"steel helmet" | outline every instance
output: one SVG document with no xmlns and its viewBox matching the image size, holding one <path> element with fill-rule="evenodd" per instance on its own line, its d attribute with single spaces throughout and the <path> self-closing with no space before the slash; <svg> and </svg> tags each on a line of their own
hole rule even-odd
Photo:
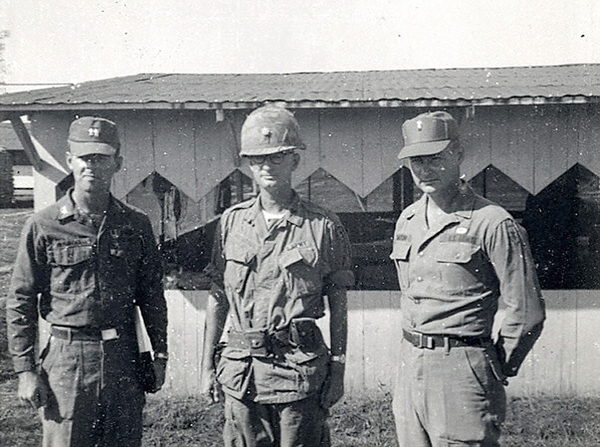
<svg viewBox="0 0 600 447">
<path fill-rule="evenodd" d="M 255 110 L 248 115 L 242 127 L 240 156 L 266 155 L 293 149 L 305 149 L 306 147 L 301 138 L 299 132 L 299 126 L 297 121 L 291 112 L 282 107 L 273 105 L 266 105 Z"/>
</svg>

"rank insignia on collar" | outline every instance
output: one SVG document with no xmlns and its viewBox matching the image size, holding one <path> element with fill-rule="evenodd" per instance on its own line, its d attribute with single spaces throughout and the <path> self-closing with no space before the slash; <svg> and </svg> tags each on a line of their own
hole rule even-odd
<svg viewBox="0 0 600 447">
<path fill-rule="evenodd" d="M 456 234 L 466 234 L 468 230 L 466 229 L 468 228 L 462 227 L 458 227 L 456 231 Z"/>
<path fill-rule="evenodd" d="M 120 229 L 111 229 L 109 233 L 113 239 L 117 239 L 120 238 L 121 234 Z"/>
<path fill-rule="evenodd" d="M 420 120 L 419 119 L 416 123 L 417 127 L 417 130 L 421 131 L 423 128 L 423 122 Z"/>
</svg>

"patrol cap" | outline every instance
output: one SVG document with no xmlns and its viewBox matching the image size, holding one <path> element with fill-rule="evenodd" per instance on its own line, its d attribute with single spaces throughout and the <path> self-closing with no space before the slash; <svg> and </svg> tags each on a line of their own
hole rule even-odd
<svg viewBox="0 0 600 447">
<path fill-rule="evenodd" d="M 298 123 L 292 113 L 283 107 L 272 105 L 266 105 L 255 110 L 248 115 L 242 127 L 241 134 L 241 147 L 240 156 L 247 156 L 266 155 L 293 149 L 305 149 L 306 147 L 300 136 Z"/>
<path fill-rule="evenodd" d="M 418 156 L 423 156 L 436 154 L 442 151 L 449 145 L 451 141 L 459 139 L 458 127 L 456 122 L 453 117 L 449 113 L 441 111 L 431 112 L 421 114 L 404 122 L 402 129 L 405 144 L 398 156 L 399 159 Z"/>
<path fill-rule="evenodd" d="M 82 156 L 92 154 L 114 155 L 119 153 L 120 143 L 115 123 L 106 119 L 97 117 L 86 116 L 78 119 L 72 122 L 69 129 L 68 143 L 71 154 L 75 156 Z"/>
</svg>

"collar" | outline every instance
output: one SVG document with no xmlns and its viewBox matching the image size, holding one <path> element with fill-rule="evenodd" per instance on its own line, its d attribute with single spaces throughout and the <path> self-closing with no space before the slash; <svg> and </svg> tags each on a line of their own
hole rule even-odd
<svg viewBox="0 0 600 447">
<path fill-rule="evenodd" d="M 73 188 L 70 188 L 65 195 L 57 202 L 58 210 L 57 220 L 63 221 L 71 218 L 75 218 L 79 217 L 80 213 L 72 197 Z M 109 197 L 109 203 L 107 211 L 107 216 L 114 213 L 122 213 L 126 212 L 126 208 L 110 194 Z"/>
<path fill-rule="evenodd" d="M 466 219 L 471 219 L 473 214 L 476 199 L 476 195 L 472 188 L 465 181 L 461 180 L 459 187 L 459 193 L 456 200 L 455 210 L 451 214 Z M 428 196 L 424 194 L 421 198 L 406 210 L 406 219 L 410 219 L 417 214 L 425 212 Z"/>
<path fill-rule="evenodd" d="M 297 226 L 301 226 L 304 220 L 304 209 L 301 198 L 294 190 L 291 204 L 286 213 L 282 218 L 286 221 Z M 253 223 L 257 219 L 258 214 L 262 213 L 262 207 L 260 197 L 260 193 L 250 207 L 252 212 L 245 218 L 249 223 Z"/>
</svg>

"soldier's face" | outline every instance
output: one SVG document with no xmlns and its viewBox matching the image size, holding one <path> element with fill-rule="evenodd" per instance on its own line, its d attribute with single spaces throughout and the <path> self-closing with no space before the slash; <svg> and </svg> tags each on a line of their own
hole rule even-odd
<svg viewBox="0 0 600 447">
<path fill-rule="evenodd" d="M 414 181 L 417 187 L 427 194 L 435 194 L 447 191 L 449 189 L 457 187 L 459 183 L 460 169 L 460 164 L 462 160 L 462 152 L 459 147 L 452 145 L 443 151 L 437 154 L 425 156 L 413 157 L 409 157 L 409 167 Z"/>
<path fill-rule="evenodd" d="M 107 192 L 110 188 L 111 181 L 115 173 L 119 171 L 122 163 L 121 157 L 116 155 L 91 154 L 80 156 L 75 156 L 67 151 L 67 164 L 73 175 L 76 188 L 92 193 L 97 192 Z"/>
<path fill-rule="evenodd" d="M 272 156 L 246 157 L 248 161 L 254 180 L 261 189 L 266 189 L 287 188 L 291 187 L 291 182 L 292 174 L 298 165 L 299 161 L 299 155 L 294 152 L 290 152 L 282 154 L 273 154 Z"/>
</svg>

